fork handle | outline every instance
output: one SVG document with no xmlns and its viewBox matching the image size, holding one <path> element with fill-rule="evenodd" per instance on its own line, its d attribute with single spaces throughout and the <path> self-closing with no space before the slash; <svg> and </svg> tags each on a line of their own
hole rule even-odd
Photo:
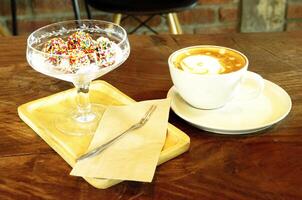
<svg viewBox="0 0 302 200">
<path fill-rule="evenodd" d="M 113 143 L 118 139 L 128 132 L 136 129 L 140 127 L 139 126 L 133 125 L 132 126 L 119 135 L 115 137 L 109 141 L 102 145 L 101 146 L 97 147 L 90 151 L 84 154 L 78 158 L 77 157 L 77 161 L 79 161 L 87 158 L 92 157 L 99 154 L 100 153 Z"/>
<path fill-rule="evenodd" d="M 152 105 L 146 113 L 144 117 L 137 123 L 133 125 L 129 128 L 119 135 L 115 137 L 106 143 L 86 153 L 78 158 L 77 157 L 77 161 L 79 161 L 93 156 L 97 155 L 113 143 L 118 139 L 124 135 L 124 134 L 128 132 L 139 128 L 145 125 L 145 124 L 149 119 L 153 112 L 155 111 L 156 107 L 155 105 Z"/>
</svg>

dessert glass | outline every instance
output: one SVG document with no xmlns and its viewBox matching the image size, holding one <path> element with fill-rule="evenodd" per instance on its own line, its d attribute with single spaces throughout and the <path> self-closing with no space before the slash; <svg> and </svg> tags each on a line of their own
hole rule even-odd
<svg viewBox="0 0 302 200">
<path fill-rule="evenodd" d="M 120 66 L 128 57 L 130 53 L 130 47 L 126 31 L 118 25 L 109 22 L 97 20 L 75 20 L 71 21 L 67 21 L 51 24 L 41 28 L 35 31 L 28 37 L 26 57 L 28 62 L 32 68 L 39 72 L 49 76 L 73 83 L 76 89 L 75 101 L 77 105 L 73 108 L 68 108 L 66 112 L 60 112 L 54 121 L 56 128 L 61 132 L 70 135 L 75 135 L 80 136 L 93 134 L 97 127 L 101 116 L 104 110 L 103 106 L 99 104 L 91 104 L 89 98 L 89 86 L 92 80 L 96 79 Z M 71 56 L 57 51 L 47 52 L 43 46 L 53 38 L 67 39 L 71 35 L 78 32 L 89 33 L 95 42 L 99 37 L 108 38 L 112 43 L 112 51 L 109 59 L 101 60 L 99 54 L 96 55 L 96 52 L 75 53 Z M 88 41 L 85 40 L 83 44 Z M 108 55 L 102 55 L 103 57 Z"/>
</svg>

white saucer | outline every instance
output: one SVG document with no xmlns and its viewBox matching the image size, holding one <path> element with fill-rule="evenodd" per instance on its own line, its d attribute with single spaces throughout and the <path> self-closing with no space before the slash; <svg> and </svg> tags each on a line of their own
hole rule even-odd
<svg viewBox="0 0 302 200">
<path fill-rule="evenodd" d="M 229 102 L 222 108 L 210 110 L 204 110 L 195 108 L 187 104 L 177 92 L 174 86 L 168 91 L 167 97 L 171 97 L 171 109 L 180 117 L 194 126 L 201 129 L 211 132 L 223 134 L 245 134 L 260 131 L 270 127 L 285 118 L 291 110 L 292 103 L 289 95 L 279 86 L 267 80 L 264 80 L 264 88 L 261 95 L 251 100 L 241 101 L 233 101 Z"/>
</svg>

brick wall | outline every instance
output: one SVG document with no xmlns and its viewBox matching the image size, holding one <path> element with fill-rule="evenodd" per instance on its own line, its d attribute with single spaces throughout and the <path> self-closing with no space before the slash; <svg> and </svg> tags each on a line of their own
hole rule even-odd
<svg viewBox="0 0 302 200">
<path fill-rule="evenodd" d="M 289 31 L 302 30 L 302 0 L 288 0 L 287 11 L 286 18 L 287 16 L 286 30 Z"/>
<path fill-rule="evenodd" d="M 179 18 L 185 33 L 211 33 L 236 32 L 240 30 L 240 0 L 199 0 L 199 4 L 192 10 L 179 13 Z M 18 27 L 20 34 L 27 34 L 39 27 L 50 23 L 74 18 L 71 2 L 70 0 L 17 0 Z M 285 30 L 289 31 L 302 30 L 302 0 L 287 0 L 287 9 Z M 11 25 L 10 4 L 10 0 L 0 0 L 0 23 L 5 26 L 10 30 Z M 163 33 L 168 31 L 165 18 L 158 16 L 149 22 L 149 25 L 155 28 L 158 32 Z M 92 9 L 93 19 L 111 20 L 112 15 L 100 12 Z M 137 23 L 134 20 L 128 19 L 121 24 L 129 30 Z M 82 18 L 86 18 L 86 14 L 84 10 L 84 5 L 83 0 L 79 0 L 81 8 Z M 140 33 L 147 33 L 146 29 L 141 29 Z"/>
</svg>

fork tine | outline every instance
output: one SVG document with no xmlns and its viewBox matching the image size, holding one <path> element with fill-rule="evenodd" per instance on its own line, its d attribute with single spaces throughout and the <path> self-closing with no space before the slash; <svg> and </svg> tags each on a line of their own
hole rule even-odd
<svg viewBox="0 0 302 200">
<path fill-rule="evenodd" d="M 152 105 L 149 109 L 146 114 L 142 119 L 141 122 L 143 124 L 147 122 L 152 114 L 155 110 L 157 107 L 156 105 Z"/>
<path fill-rule="evenodd" d="M 148 108 L 147 113 L 146 111 L 143 117 L 142 117 L 140 121 L 143 121 L 149 114 L 153 108 L 153 104 L 150 108 L 149 106 L 149 110 Z"/>
</svg>

